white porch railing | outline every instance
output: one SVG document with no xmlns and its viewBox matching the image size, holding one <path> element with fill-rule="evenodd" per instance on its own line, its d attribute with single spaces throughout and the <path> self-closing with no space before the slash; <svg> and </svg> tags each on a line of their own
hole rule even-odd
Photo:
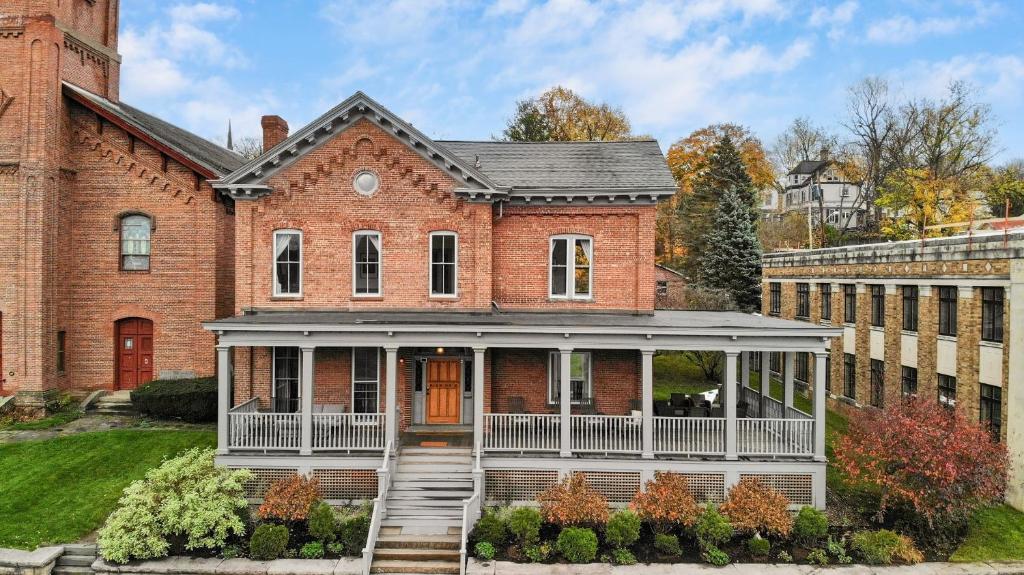
<svg viewBox="0 0 1024 575">
<path fill-rule="evenodd" d="M 671 454 L 720 455 L 725 453 L 725 418 L 654 417 L 654 453 Z"/>
<path fill-rule="evenodd" d="M 753 388 L 740 386 L 739 399 L 747 403 L 748 407 L 748 417 L 758 417 L 760 412 L 760 402 L 761 394 Z"/>
<path fill-rule="evenodd" d="M 560 451 L 560 416 L 547 414 L 508 414 L 490 413 L 484 415 L 483 426 L 484 430 L 483 449 L 491 451 Z"/>
<path fill-rule="evenodd" d="M 577 452 L 597 452 L 601 453 L 624 452 L 640 452 L 642 445 L 642 418 L 630 416 L 580 415 L 571 415 L 570 419 L 571 439 L 571 450 Z"/>
<path fill-rule="evenodd" d="M 385 444 L 382 465 L 377 471 L 378 477 L 378 495 L 373 501 L 371 516 L 371 521 L 368 531 L 368 539 L 362 553 L 362 575 L 369 575 L 373 559 L 373 555 L 382 521 L 386 515 L 386 502 L 393 473 L 394 458 L 392 456 L 392 445 L 390 441 Z"/>
<path fill-rule="evenodd" d="M 278 450 L 299 450 L 301 442 L 301 417 L 299 413 L 264 413 L 251 410 L 250 403 L 256 400 L 251 400 L 228 412 L 228 449 Z"/>
<path fill-rule="evenodd" d="M 469 533 L 481 516 L 482 506 L 482 484 L 484 473 L 480 462 L 482 449 L 479 441 L 476 446 L 475 463 L 473 471 L 474 477 L 474 490 L 471 497 L 463 500 L 462 527 L 460 535 L 460 575 L 465 575 L 468 552 L 468 539 Z"/>
<path fill-rule="evenodd" d="M 801 456 L 812 456 L 814 447 L 814 421 L 807 419 L 752 419 L 746 418 L 737 420 L 737 451 L 740 455 Z"/>
<path fill-rule="evenodd" d="M 764 413 L 760 416 L 765 419 L 784 419 L 784 405 L 782 402 L 770 397 L 764 397 Z"/>
<path fill-rule="evenodd" d="M 367 450 L 378 451 L 384 447 L 385 439 L 385 417 L 383 413 L 314 413 L 312 417 L 313 435 L 312 450 Z"/>
<path fill-rule="evenodd" d="M 809 419 L 813 420 L 813 416 L 801 410 L 794 407 L 788 407 L 787 410 L 787 418 L 792 419 Z"/>
</svg>

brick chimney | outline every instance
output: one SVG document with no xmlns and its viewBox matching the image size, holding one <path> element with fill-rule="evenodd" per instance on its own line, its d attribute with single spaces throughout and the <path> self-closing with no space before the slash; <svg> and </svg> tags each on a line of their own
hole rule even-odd
<svg viewBox="0 0 1024 575">
<path fill-rule="evenodd" d="M 263 152 L 267 151 L 286 139 L 288 137 L 289 127 L 286 121 L 278 115 L 267 115 L 262 117 L 261 121 L 263 132 Z"/>
</svg>

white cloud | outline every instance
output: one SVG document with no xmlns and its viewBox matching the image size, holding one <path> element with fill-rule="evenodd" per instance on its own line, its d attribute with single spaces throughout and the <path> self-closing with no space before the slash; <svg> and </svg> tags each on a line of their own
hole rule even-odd
<svg viewBox="0 0 1024 575">
<path fill-rule="evenodd" d="M 525 10 L 529 4 L 528 0 L 497 0 L 485 10 L 485 17 L 499 17 L 509 15 L 519 14 Z"/>
<path fill-rule="evenodd" d="M 1001 107 L 1020 109 L 1024 100 L 1024 57 L 1010 54 L 1001 55 L 982 53 L 969 55 L 959 55 L 942 61 L 915 61 L 902 68 L 891 71 L 888 77 L 901 84 L 909 96 L 936 98 L 943 96 L 952 81 L 966 81 L 979 91 L 979 100 Z"/>
<path fill-rule="evenodd" d="M 812 11 L 809 21 L 811 27 L 828 29 L 827 35 L 830 40 L 835 41 L 841 39 L 846 35 L 847 27 L 853 19 L 860 6 L 856 0 L 847 0 L 833 7 L 819 6 Z"/>
<path fill-rule="evenodd" d="M 972 10 L 968 14 L 948 16 L 931 16 L 923 18 L 916 18 L 901 14 L 870 23 L 865 37 L 872 42 L 893 44 L 902 43 L 911 43 L 925 37 L 957 34 L 984 24 L 998 11 L 997 6 L 978 1 L 971 4 Z"/>
</svg>

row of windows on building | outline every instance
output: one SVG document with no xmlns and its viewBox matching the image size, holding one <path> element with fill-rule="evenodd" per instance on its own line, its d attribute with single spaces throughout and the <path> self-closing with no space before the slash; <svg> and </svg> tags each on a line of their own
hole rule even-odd
<svg viewBox="0 0 1024 575">
<path fill-rule="evenodd" d="M 576 235 L 560 235 L 549 238 L 549 296 L 558 299 L 590 299 L 592 290 L 593 241 L 591 237 Z M 352 272 L 353 297 L 383 296 L 384 239 L 380 231 L 356 231 L 353 235 Z M 458 297 L 458 233 L 445 231 L 439 231 L 428 234 L 429 295 L 433 297 Z M 302 295 L 303 255 L 303 233 L 299 230 L 276 230 L 274 234 L 274 276 L 273 295 L 280 297 L 297 297 Z"/>
<path fill-rule="evenodd" d="M 982 313 L 981 340 L 991 342 L 1003 342 L 1004 287 L 981 287 Z M 954 286 L 938 286 L 938 335 L 957 336 L 957 316 L 958 288 Z M 902 330 L 917 333 L 919 324 L 919 285 L 900 286 L 902 303 Z M 884 327 L 886 322 L 885 305 L 885 285 L 874 284 L 869 286 L 871 311 L 870 316 L 870 326 Z M 844 323 L 855 324 L 857 320 L 857 293 L 855 284 L 841 284 L 842 290 Z M 810 316 L 810 283 L 796 283 L 796 318 L 807 320 Z M 823 321 L 830 321 L 832 317 L 832 283 L 820 283 L 818 287 L 820 294 L 820 316 Z M 781 282 L 770 282 L 769 312 L 778 315 L 781 311 Z"/>
</svg>

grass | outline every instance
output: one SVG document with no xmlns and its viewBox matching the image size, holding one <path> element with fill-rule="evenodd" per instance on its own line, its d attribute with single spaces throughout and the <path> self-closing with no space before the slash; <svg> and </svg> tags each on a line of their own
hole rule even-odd
<svg viewBox="0 0 1024 575">
<path fill-rule="evenodd" d="M 971 522 L 968 537 L 949 560 L 957 562 L 1024 560 L 1024 512 L 1018 511 L 1007 505 L 1000 505 L 984 509 L 975 514 Z"/>
<path fill-rule="evenodd" d="M 656 355 L 653 359 L 653 372 L 654 380 L 653 391 L 654 401 L 665 401 L 670 399 L 672 393 L 692 394 L 705 392 L 716 387 L 719 382 L 707 380 L 700 368 L 681 352 L 663 352 Z"/>
<path fill-rule="evenodd" d="M 73 542 L 99 528 L 116 504 L 124 487 L 166 458 L 192 447 L 212 447 L 215 443 L 215 433 L 207 431 L 155 430 L 114 430 L 81 434 L 46 440 L 17 443 L 0 446 L 0 474 L 4 495 L 0 499 L 0 547 L 31 549 L 41 545 Z"/>
<path fill-rule="evenodd" d="M 4 424 L 0 424 L 0 431 L 43 430 L 61 426 L 79 418 L 82 414 L 77 410 L 63 411 L 38 420 Z"/>
</svg>

